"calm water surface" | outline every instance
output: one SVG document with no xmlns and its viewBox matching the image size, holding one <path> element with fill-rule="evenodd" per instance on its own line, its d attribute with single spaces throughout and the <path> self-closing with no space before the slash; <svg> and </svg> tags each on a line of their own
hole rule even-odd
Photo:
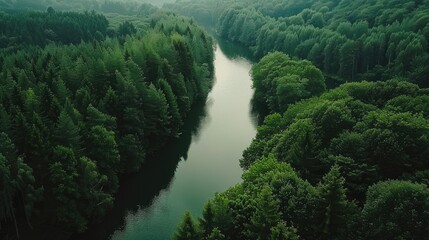
<svg viewBox="0 0 429 240">
<path fill-rule="evenodd" d="M 251 113 L 251 99 L 253 94 L 249 72 L 252 64 L 247 60 L 230 53 L 234 46 L 223 43 L 221 47 L 217 46 L 215 53 L 215 74 L 214 85 L 206 101 L 195 106 L 185 124 L 183 133 L 180 138 L 168 144 L 165 149 L 147 164 L 143 168 L 140 172 L 123 179 L 115 203 L 114 209 L 109 212 L 102 224 L 90 227 L 87 233 L 75 237 L 79 239 L 95 239 L 132 240 L 136 239 L 153 240 L 161 240 L 170 239 L 173 234 L 185 211 L 189 210 L 194 217 L 200 216 L 201 211 L 206 201 L 214 196 L 214 192 L 221 192 L 240 182 L 242 172 L 238 160 L 241 156 L 242 152 L 250 143 L 256 133 L 255 118 Z M 224 53 L 223 48 L 227 53 L 229 57 Z"/>
</svg>

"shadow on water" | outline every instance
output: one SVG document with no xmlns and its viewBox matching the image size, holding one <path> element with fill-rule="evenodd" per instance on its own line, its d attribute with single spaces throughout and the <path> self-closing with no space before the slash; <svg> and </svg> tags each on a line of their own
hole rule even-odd
<svg viewBox="0 0 429 240">
<path fill-rule="evenodd" d="M 253 123 L 255 127 L 262 125 L 265 118 L 267 116 L 270 114 L 270 111 L 267 105 L 256 100 L 255 98 L 255 94 L 253 94 L 250 104 L 251 108 L 251 114 Z"/>
<path fill-rule="evenodd" d="M 252 51 L 247 47 L 241 45 L 237 43 L 226 40 L 221 38 L 217 38 L 216 40 L 225 55 L 228 58 L 232 60 L 239 58 L 244 58 L 253 63 L 257 62 L 257 58 L 253 55 Z"/>
<path fill-rule="evenodd" d="M 221 38 L 216 38 L 216 40 L 219 45 L 224 53 L 229 59 L 233 60 L 241 58 L 245 58 L 253 64 L 258 63 L 258 58 L 254 56 L 253 52 L 249 48 L 237 43 Z M 251 108 L 250 116 L 251 114 L 253 124 L 255 127 L 260 126 L 263 122 L 266 116 L 267 116 L 271 113 L 267 105 L 256 100 L 254 94 L 250 103 Z M 345 82 L 343 82 L 337 78 L 331 76 L 325 75 L 325 81 L 327 89 L 333 89 L 338 87 Z"/>
<path fill-rule="evenodd" d="M 249 48 L 237 43 L 221 38 L 216 38 L 216 40 L 225 55 L 228 59 L 233 60 L 237 59 L 244 58 L 253 64 L 257 62 L 258 60 Z M 252 124 L 256 127 L 262 124 L 265 117 L 270 113 L 268 108 L 264 104 L 258 103 L 255 99 L 254 94 L 249 104 L 251 109 L 250 114 L 252 120 Z"/>
<path fill-rule="evenodd" d="M 211 102 L 201 101 L 194 105 L 183 127 L 183 131 L 179 138 L 170 140 L 160 151 L 153 154 L 137 173 L 129 174 L 121 179 L 120 187 L 116 195 L 113 209 L 109 210 L 107 214 L 100 223 L 88 227 L 88 231 L 81 234 L 74 235 L 71 239 L 109 239 L 115 230 L 122 229 L 124 225 L 125 217 L 128 212 L 132 212 L 149 207 L 154 199 L 163 189 L 168 189 L 173 177 L 178 164 L 182 159 L 186 161 L 188 151 L 193 138 L 198 136 L 199 132 L 206 124 L 209 120 L 207 116 L 207 106 Z"/>
</svg>

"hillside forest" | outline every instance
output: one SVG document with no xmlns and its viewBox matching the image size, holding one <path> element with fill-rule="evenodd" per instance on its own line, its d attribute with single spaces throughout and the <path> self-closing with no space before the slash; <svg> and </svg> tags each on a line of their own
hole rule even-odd
<svg viewBox="0 0 429 240">
<path fill-rule="evenodd" d="M 90 223 L 99 221 L 112 206 L 121 175 L 139 170 L 153 152 L 178 135 L 190 109 L 195 102 L 205 98 L 210 88 L 213 71 L 213 41 L 193 20 L 170 13 L 158 11 L 149 16 L 134 17 L 129 21 L 122 18 L 110 17 L 94 12 L 62 12 L 50 7 L 44 11 L 6 10 L 0 13 L 0 167 L 0 239 L 67 239 L 72 233 L 84 231 Z"/>
<path fill-rule="evenodd" d="M 91 224 L 100 222 L 112 207 L 122 177 L 145 167 L 146 161 L 157 161 L 152 156 L 170 140 L 178 137 L 194 104 L 205 100 L 212 86 L 215 37 L 244 47 L 257 60 L 250 71 L 254 91 L 253 104 L 262 109 L 256 135 L 237 162 L 243 171 L 240 183 L 212 196 L 198 216 L 185 213 L 172 238 L 178 240 L 206 239 L 217 240 L 284 240 L 362 239 L 429 240 L 429 0 L 358 0 L 244 0 L 106 1 L 0 0 L 0 239 L 68 239 L 75 233 L 84 232 Z"/>
<path fill-rule="evenodd" d="M 242 182 L 224 192 L 218 193 L 209 201 L 197 219 L 187 212 L 178 226 L 173 239 L 427 239 L 429 235 L 429 102 L 428 79 L 429 1 L 393 1 L 375 0 L 357 1 L 343 0 L 339 1 L 325 0 L 304 1 L 194 0 L 165 5 L 169 9 L 193 17 L 220 37 L 247 47 L 258 60 L 251 71 L 255 95 L 253 101 L 269 111 L 258 128 L 258 133 L 244 153 L 239 163 L 243 169 Z"/>
</svg>

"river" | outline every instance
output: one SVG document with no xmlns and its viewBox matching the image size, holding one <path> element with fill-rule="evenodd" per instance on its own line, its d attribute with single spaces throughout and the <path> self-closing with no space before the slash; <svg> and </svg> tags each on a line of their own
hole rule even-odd
<svg viewBox="0 0 429 240">
<path fill-rule="evenodd" d="M 189 210 L 194 217 L 199 217 L 206 201 L 214 196 L 215 192 L 222 192 L 241 181 L 242 170 L 239 166 L 239 159 L 243 151 L 250 143 L 256 132 L 257 120 L 251 110 L 251 101 L 252 95 L 250 71 L 252 64 L 244 58 L 240 57 L 240 49 L 236 48 L 231 44 L 223 43 L 216 46 L 215 55 L 215 74 L 213 87 L 206 101 L 195 105 L 186 121 L 182 135 L 178 139 L 171 142 L 137 173 L 129 176 L 121 180 L 121 185 L 116 198 L 114 207 L 99 225 L 91 226 L 86 233 L 74 236 L 75 239 L 99 239 L 130 240 L 138 239 L 149 240 L 165 240 L 171 238 L 185 211 Z"/>
</svg>

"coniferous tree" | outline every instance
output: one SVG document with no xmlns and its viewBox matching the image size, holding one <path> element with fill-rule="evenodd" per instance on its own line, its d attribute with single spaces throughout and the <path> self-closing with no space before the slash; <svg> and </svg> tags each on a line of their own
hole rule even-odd
<svg viewBox="0 0 429 240">
<path fill-rule="evenodd" d="M 120 162 L 120 158 L 118 150 L 116 141 L 114 136 L 114 132 L 110 131 L 105 128 L 101 126 L 95 126 L 90 129 L 87 141 L 87 150 L 90 149 L 91 151 L 87 152 L 87 156 L 96 161 L 98 165 L 100 172 L 108 177 L 108 184 L 106 187 L 112 192 L 116 191 L 118 184 L 118 177 Z"/>
<path fill-rule="evenodd" d="M 68 113 L 63 110 L 60 114 L 58 121 L 57 127 L 55 133 L 55 140 L 58 145 L 61 145 L 72 148 L 76 154 L 80 154 L 81 150 L 81 146 L 80 148 L 81 142 L 80 131 L 79 127 L 75 124 L 71 118 Z"/>
<path fill-rule="evenodd" d="M 208 237 L 207 240 L 224 240 L 226 239 L 224 235 L 222 234 L 218 228 L 214 228 L 211 233 Z"/>
<path fill-rule="evenodd" d="M 294 228 L 286 227 L 286 224 L 283 222 L 279 222 L 275 227 L 271 228 L 271 236 L 270 240 L 298 240 L 299 238 L 296 232 L 298 231 Z"/>
<path fill-rule="evenodd" d="M 204 236 L 208 236 L 212 234 L 211 233 L 214 227 L 214 212 L 212 204 L 211 201 L 207 202 L 203 210 L 202 216 L 203 217 L 199 218 L 199 225 L 201 228 L 202 233 Z"/>
<path fill-rule="evenodd" d="M 192 21 L 172 14 L 159 13 L 146 19 L 153 20 L 154 26 L 140 24 L 131 29 L 134 23 L 123 25 L 133 33 L 126 37 L 118 37 L 116 33 L 110 34 L 111 39 L 104 40 L 108 23 L 104 16 L 93 13 L 65 13 L 51 10 L 47 12 L 6 12 L 0 16 L 0 45 L 5 47 L 0 50 L 0 133 L 7 137 L 0 137 L 3 144 L 16 146 L 16 155 L 1 150 L 0 174 L 1 186 L 0 220 L 2 227 L 0 237 L 18 237 L 21 224 L 27 220 L 29 232 L 44 234 L 54 228 L 65 235 L 84 230 L 89 221 L 97 221 L 113 204 L 113 195 L 117 188 L 119 175 L 124 172 L 137 171 L 145 160 L 146 154 L 164 145 L 167 139 L 180 132 L 184 118 L 197 98 L 206 96 L 208 89 L 203 89 L 211 70 L 213 56 L 211 39 Z M 187 79 L 183 78 L 172 39 L 177 33 L 184 47 L 180 53 L 189 60 Z M 172 28 L 177 29 L 176 33 L 169 32 Z M 43 197 L 48 200 L 40 201 Z"/>
<path fill-rule="evenodd" d="M 256 200 L 256 209 L 252 217 L 248 226 L 248 237 L 252 239 L 269 239 L 271 228 L 275 227 L 281 219 L 281 213 L 279 210 L 279 200 L 274 197 L 272 191 L 270 187 L 266 185 L 262 189 Z"/>
<path fill-rule="evenodd" d="M 194 222 L 190 213 L 190 212 L 187 211 L 184 216 L 176 233 L 175 233 L 173 238 L 176 240 L 199 240 L 200 238 L 199 230 L 198 230 L 197 226 Z"/>
<path fill-rule="evenodd" d="M 345 179 L 341 176 L 339 167 L 336 165 L 331 168 L 331 169 L 323 178 L 322 184 L 318 186 L 319 194 L 320 194 L 325 208 L 323 212 L 324 214 L 324 221 L 322 225 L 322 232 L 325 237 L 332 239 L 340 239 L 342 233 L 345 229 L 345 223 L 347 222 L 346 213 L 347 205 L 346 190 L 344 186 Z"/>
</svg>

